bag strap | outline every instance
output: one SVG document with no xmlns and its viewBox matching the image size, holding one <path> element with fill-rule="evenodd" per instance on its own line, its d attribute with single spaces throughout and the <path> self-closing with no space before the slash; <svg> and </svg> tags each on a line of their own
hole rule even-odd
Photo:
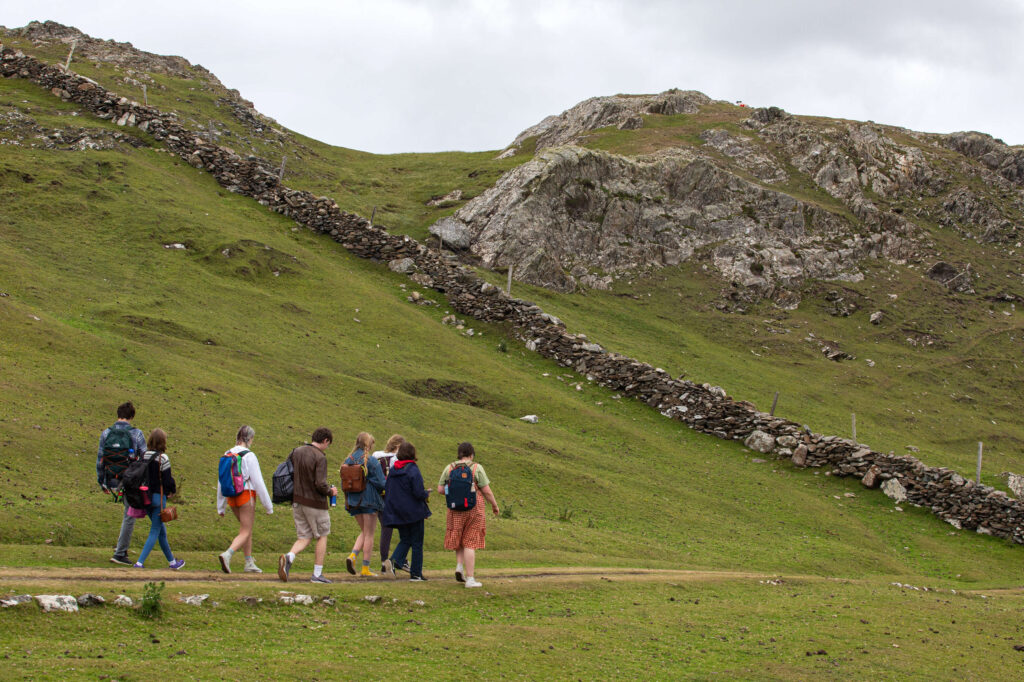
<svg viewBox="0 0 1024 682">
<path fill-rule="evenodd" d="M 162 472 L 160 471 L 159 460 L 160 454 L 164 453 L 160 453 L 156 455 L 155 460 L 157 463 L 158 475 L 160 483 L 161 509 L 161 513 L 163 510 L 165 505 L 166 499 L 164 493 L 162 479 Z"/>
</svg>

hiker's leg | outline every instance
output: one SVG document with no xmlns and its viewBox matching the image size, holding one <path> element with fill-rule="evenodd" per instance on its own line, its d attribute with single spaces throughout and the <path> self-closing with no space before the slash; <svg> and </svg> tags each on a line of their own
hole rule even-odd
<svg viewBox="0 0 1024 682">
<path fill-rule="evenodd" d="M 127 515 L 128 505 L 127 501 L 124 501 L 124 511 L 123 518 L 115 551 L 115 556 L 125 556 L 129 547 L 136 519 Z"/>
<path fill-rule="evenodd" d="M 465 567 L 464 560 L 464 554 L 465 550 L 461 546 L 455 550 L 457 562 L 457 566 Z"/>
<path fill-rule="evenodd" d="M 395 549 L 391 559 L 395 568 L 401 568 L 404 564 L 409 551 L 411 547 L 409 529 L 409 525 L 398 526 L 399 538 L 399 542 Z"/>
<path fill-rule="evenodd" d="M 161 548 L 167 561 L 170 562 L 174 561 L 174 556 L 170 548 L 167 538 L 166 524 L 161 521 L 161 527 L 158 539 Z"/>
<path fill-rule="evenodd" d="M 384 526 L 382 522 L 382 514 L 378 513 L 378 518 L 381 522 L 380 544 L 379 548 L 380 552 L 380 557 L 382 562 L 389 557 L 393 532 L 393 528 Z"/>
<path fill-rule="evenodd" d="M 475 566 L 475 549 L 469 548 L 463 548 L 464 560 L 464 564 L 465 574 L 467 577 L 471 577 L 475 576 L 474 570 Z"/>
<path fill-rule="evenodd" d="M 363 556 L 365 561 L 368 561 L 373 552 L 374 539 L 377 520 L 376 513 L 359 515 L 360 523 L 362 527 L 363 548 Z"/>
<path fill-rule="evenodd" d="M 148 556 L 158 541 L 160 536 L 160 532 L 164 525 L 160 518 L 160 512 L 159 495 L 152 496 L 156 504 L 151 504 L 149 510 L 149 516 L 151 523 L 151 528 L 137 561 L 144 564 Z"/>
<path fill-rule="evenodd" d="M 422 576 L 423 572 L 423 547 L 424 531 L 425 525 L 423 520 L 408 525 L 408 538 L 411 545 L 411 561 L 410 574 L 413 576 Z"/>
<path fill-rule="evenodd" d="M 246 556 L 252 556 L 252 531 L 254 523 L 255 510 L 254 501 L 250 502 L 240 507 L 231 507 L 240 524 L 240 531 L 231 544 L 230 548 L 233 552 L 244 548 Z"/>
<path fill-rule="evenodd" d="M 298 538 L 292 546 L 290 550 L 290 554 L 296 555 L 300 552 L 307 547 L 310 542 L 310 538 Z"/>
<path fill-rule="evenodd" d="M 323 566 L 325 560 L 327 548 L 327 535 L 322 535 L 316 540 L 315 551 L 315 565 L 319 566 Z"/>
</svg>

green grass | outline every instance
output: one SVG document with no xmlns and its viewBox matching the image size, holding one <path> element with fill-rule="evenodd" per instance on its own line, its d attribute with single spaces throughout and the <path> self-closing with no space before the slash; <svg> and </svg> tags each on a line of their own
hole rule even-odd
<svg viewBox="0 0 1024 682">
<path fill-rule="evenodd" d="M 879 492 L 782 462 L 759 462 L 739 444 L 703 436 L 525 351 L 502 327 L 469 322 L 479 334 L 467 337 L 439 321 L 448 309 L 439 293 L 420 290 L 439 306 L 414 306 L 405 300 L 414 284 L 226 190 L 141 136 L 142 149 L 70 152 L 4 145 L 0 165 L 0 373 L 0 543 L 5 567 L 105 565 L 121 516 L 94 484 L 96 441 L 119 403 L 130 397 L 139 406 L 138 427 L 167 429 L 182 518 L 170 527 L 170 542 L 193 578 L 209 578 L 237 525 L 214 514 L 214 465 L 241 423 L 251 423 L 264 476 L 319 424 L 331 426 L 337 439 L 328 454 L 332 476 L 358 430 L 404 434 L 417 445 L 428 485 L 466 438 L 474 442 L 502 503 L 514 503 L 514 518 L 491 519 L 480 571 L 494 597 L 473 594 L 470 609 L 433 580 L 422 592 L 386 587 L 403 605 L 374 610 L 361 602 L 364 587 L 336 586 L 340 610 L 242 609 L 238 588 L 203 584 L 223 606 L 195 611 L 171 601 L 160 631 L 121 620 L 112 608 L 68 618 L 38 616 L 31 608 L 4 612 L 11 669 L 43 678 L 63 665 L 78 675 L 133 675 L 124 661 L 168 659 L 194 676 L 241 656 L 220 634 L 243 619 L 266 646 L 265 677 L 281 672 L 280 659 L 323 660 L 322 642 L 350 641 L 352 619 L 387 645 L 421 649 L 393 662 L 438 677 L 449 665 L 445 646 L 469 632 L 491 653 L 484 674 L 601 676 L 650 670 L 650 650 L 667 677 L 706 677 L 716 670 L 737 678 L 998 676 L 1006 657 L 1020 610 L 1019 595 L 961 599 L 891 589 L 891 580 L 955 589 L 1017 586 L 1024 581 L 1018 546 L 952 529 L 923 509 L 898 509 Z M 696 263 L 599 292 L 565 296 L 516 284 L 514 293 L 530 298 L 606 347 L 718 385 L 767 409 L 774 391 L 782 391 L 778 413 L 822 431 L 847 434 L 850 412 L 857 412 L 859 439 L 882 450 L 917 444 L 923 461 L 973 472 L 974 440 L 986 441 L 986 482 L 1020 466 L 1019 373 L 1008 368 L 1021 349 L 1021 324 L 1005 303 L 978 307 L 976 298 L 945 294 L 913 270 L 879 267 L 861 284 L 810 286 L 799 311 L 779 311 L 766 304 L 741 317 L 711 307 L 720 287 Z M 471 196 L 531 152 L 497 163 L 491 154 L 377 156 L 330 148 L 287 132 L 289 184 L 329 194 L 351 211 L 381 206 L 377 220 L 419 236 L 443 209 L 426 209 L 425 200 L 459 186 Z M 699 585 L 500 582 L 500 571 L 553 566 L 684 568 L 804 576 L 793 590 L 734 580 Z M 0 113 L 18 110 L 45 127 L 88 126 L 112 130 L 21 80 L 0 80 Z M 294 537 L 289 513 L 257 519 L 256 555 L 267 571 Z M 216 114 L 216 97 L 170 78 L 160 95 L 197 121 Z M 990 269 L 993 282 L 1013 272 L 1013 261 L 936 229 L 936 243 Z M 451 570 L 451 554 L 440 551 L 444 518 L 436 501 L 426 537 L 428 574 Z M 355 523 L 336 510 L 327 572 L 335 572 L 355 535 Z M 850 318 L 829 317 L 823 295 L 835 287 L 862 305 Z M 807 334 L 839 342 L 858 360 L 837 364 L 825 360 Z M 348 675 L 350 662 L 339 656 L 303 672 Z M 428 594 L 429 619 L 408 614 L 410 594 Z M 68 657 L 117 649 L 115 639 L 126 642 L 125 655 L 69 662 Z M 1 577 L 4 589 L 52 589 L 54 585 Z M 908 329 L 934 333 L 941 343 L 908 346 Z M 225 120 L 234 135 L 271 148 L 234 120 Z M 880 328 L 866 322 L 876 307 L 887 313 Z M 132 546 L 141 547 L 148 523 L 141 521 Z M 702 608 L 679 611 L 685 599 L 699 599 Z M 937 625 L 955 609 L 957 628 Z M 535 426 L 517 420 L 530 412 L 542 417 Z M 309 571 L 312 557 L 305 553 L 296 570 Z M 372 665 L 377 650 L 350 663 Z M 252 587 L 268 599 L 276 586 Z"/>
<path fill-rule="evenodd" d="M 379 677 L 399 674 L 428 679 L 568 678 L 577 679 L 652 676 L 656 679 L 848 679 L 1010 679 L 1021 657 L 1012 647 L 1022 641 L 1019 617 L 1024 601 L 1019 591 L 989 594 L 904 589 L 884 582 L 785 578 L 778 586 L 752 578 L 713 577 L 695 580 L 684 575 L 636 577 L 610 574 L 608 580 L 569 576 L 544 579 L 492 578 L 481 591 L 467 592 L 451 581 L 412 585 L 406 583 L 288 585 L 289 590 L 335 599 L 335 605 L 294 606 L 277 603 L 277 586 L 248 583 L 168 584 L 164 592 L 164 617 L 149 621 L 115 606 L 93 607 L 76 614 L 39 615 L 31 605 L 5 611 L 6 632 L 18 631 L 16 641 L 3 634 L 8 674 L 34 679 L 93 679 L 103 674 L 125 680 L 146 679 L 145 669 L 173 665 L 178 676 L 208 678 L 213 668 L 248 670 L 262 677 Z M 117 586 L 85 582 L 75 587 L 113 599 L 121 590 L 138 599 L 143 584 Z M 202 607 L 179 604 L 177 597 L 202 592 L 211 596 Z M 264 600 L 254 605 L 238 602 L 242 595 Z M 375 604 L 363 599 L 370 593 L 383 598 Z"/>
</svg>

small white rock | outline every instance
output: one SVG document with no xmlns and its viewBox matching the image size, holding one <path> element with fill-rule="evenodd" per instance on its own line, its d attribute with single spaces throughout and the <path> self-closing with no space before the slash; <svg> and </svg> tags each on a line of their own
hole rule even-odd
<svg viewBox="0 0 1024 682">
<path fill-rule="evenodd" d="M 539 417 L 536 415 L 530 414 L 532 415 L 527 415 L 520 418 L 520 420 L 528 423 L 535 424 L 539 422 Z"/>
</svg>

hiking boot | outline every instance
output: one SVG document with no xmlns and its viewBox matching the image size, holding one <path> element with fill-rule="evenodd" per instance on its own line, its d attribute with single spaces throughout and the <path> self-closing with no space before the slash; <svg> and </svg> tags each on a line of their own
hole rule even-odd
<svg viewBox="0 0 1024 682">
<path fill-rule="evenodd" d="M 135 562 L 133 565 L 134 568 L 144 568 L 144 567 L 143 563 L 139 562 Z"/>
<path fill-rule="evenodd" d="M 410 577 L 409 581 L 412 582 L 424 582 L 428 580 L 425 576 L 421 575 L 416 576 L 416 575 Z"/>
<path fill-rule="evenodd" d="M 186 564 L 185 560 L 181 559 L 176 559 L 176 560 L 169 562 L 169 568 L 176 571 L 182 568 Z"/>
<path fill-rule="evenodd" d="M 226 551 L 218 555 L 218 558 L 223 572 L 227 574 L 231 573 L 230 565 L 231 555 Z"/>
<path fill-rule="evenodd" d="M 377 577 L 377 574 L 373 573 L 368 566 L 363 565 L 359 576 L 366 577 Z"/>
<path fill-rule="evenodd" d="M 115 554 L 110 558 L 110 562 L 116 564 L 127 566 L 132 566 L 133 563 L 126 554 L 121 555 Z"/>
<path fill-rule="evenodd" d="M 457 567 L 455 571 L 455 578 L 458 582 L 462 583 L 466 582 L 464 573 L 464 569 L 461 567 Z"/>
<path fill-rule="evenodd" d="M 388 575 L 393 578 L 396 577 L 394 565 L 390 559 L 386 559 L 382 564 L 381 573 Z"/>
<path fill-rule="evenodd" d="M 278 575 L 281 581 L 288 582 L 290 569 L 293 562 L 288 558 L 287 554 L 282 554 L 279 559 L 278 570 Z"/>
<path fill-rule="evenodd" d="M 478 582 L 473 578 L 471 577 L 466 579 L 465 586 L 467 588 L 474 588 L 481 587 L 482 583 Z"/>
<path fill-rule="evenodd" d="M 354 553 L 350 553 L 346 559 L 346 568 L 349 573 L 356 576 L 355 564 L 356 556 Z"/>
<path fill-rule="evenodd" d="M 313 576 L 310 580 L 311 583 L 332 584 L 331 580 L 322 575 L 318 576 Z"/>
<path fill-rule="evenodd" d="M 256 565 L 254 560 L 251 559 L 246 561 L 244 569 L 244 572 L 249 573 L 262 573 L 263 571 Z"/>
</svg>

